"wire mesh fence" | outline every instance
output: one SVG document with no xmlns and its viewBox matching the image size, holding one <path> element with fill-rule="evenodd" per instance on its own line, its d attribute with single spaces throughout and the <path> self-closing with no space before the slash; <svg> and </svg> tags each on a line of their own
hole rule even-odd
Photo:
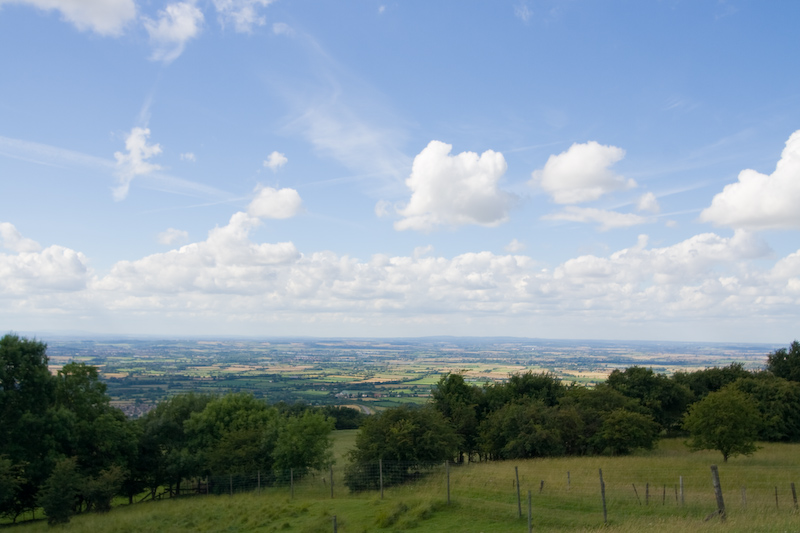
<svg viewBox="0 0 800 533">
<path fill-rule="evenodd" d="M 540 470 L 536 461 L 477 463 L 465 464 L 380 461 L 345 465 L 325 470 L 296 471 L 292 469 L 278 471 L 215 475 L 196 480 L 187 489 L 193 492 L 219 495 L 255 492 L 301 499 L 362 498 L 407 498 L 410 492 L 444 502 L 453 500 L 472 505 L 490 506 L 499 516 L 521 517 L 527 513 L 527 498 L 530 491 L 532 513 L 582 512 L 595 514 L 599 524 L 604 520 L 604 509 L 610 519 L 621 520 L 634 515 L 705 517 L 717 511 L 718 501 L 712 485 L 710 464 L 679 470 L 667 465 L 660 467 L 646 467 L 634 462 L 608 460 L 605 466 L 599 457 L 596 468 L 576 468 L 566 460 L 561 469 L 551 461 Z M 720 468 L 721 493 L 728 513 L 771 513 L 796 512 L 798 508 L 795 480 L 800 481 L 800 465 L 790 465 L 780 468 Z"/>
<path fill-rule="evenodd" d="M 284 498 L 308 501 L 338 499 L 383 499 L 400 502 L 416 497 L 444 504 L 453 502 L 508 519 L 523 519 L 531 511 L 533 524 L 546 515 L 582 514 L 591 523 L 602 524 L 605 518 L 618 523 L 640 516 L 681 517 L 701 520 L 715 516 L 719 504 L 712 482 L 710 462 L 661 459 L 653 460 L 643 457 L 584 457 L 537 460 L 484 462 L 460 464 L 383 461 L 338 465 L 323 470 L 291 469 L 217 474 L 182 481 L 180 492 L 163 488 L 157 492 L 160 496 L 261 494 L 266 498 Z M 800 478 L 800 462 L 777 464 L 773 460 L 719 463 L 720 496 L 729 515 L 793 516 L 799 514 L 797 488 Z"/>
<path fill-rule="evenodd" d="M 682 505 L 714 499 L 711 483 L 710 465 L 681 471 L 668 467 L 639 469 L 604 467 L 600 460 L 597 468 L 556 470 L 551 466 L 539 471 L 528 462 L 521 462 L 518 468 L 513 461 L 448 465 L 452 470 L 452 491 L 462 490 L 467 494 L 474 492 L 490 494 L 516 493 L 517 479 L 523 490 L 532 490 L 534 494 L 572 496 L 597 493 L 599 489 L 599 470 L 602 469 L 608 497 L 641 505 Z M 444 463 L 375 461 L 347 465 L 329 469 L 300 471 L 294 469 L 218 474 L 194 480 L 185 489 L 195 493 L 224 494 L 254 491 L 261 489 L 288 490 L 294 489 L 296 494 L 329 496 L 332 481 L 335 488 L 334 495 L 377 491 L 419 481 L 438 482 L 445 488 L 445 477 L 448 466 Z M 775 488 L 778 488 L 778 507 L 795 505 L 790 485 L 800 480 L 800 464 L 767 471 L 755 468 L 748 471 L 741 469 L 726 471 L 720 466 L 724 494 L 729 501 L 746 505 L 761 505 L 775 507 Z"/>
</svg>

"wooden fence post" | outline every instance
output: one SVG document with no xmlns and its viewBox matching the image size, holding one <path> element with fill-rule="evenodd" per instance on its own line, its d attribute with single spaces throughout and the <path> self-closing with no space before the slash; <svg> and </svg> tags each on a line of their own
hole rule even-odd
<svg viewBox="0 0 800 533">
<path fill-rule="evenodd" d="M 519 467 L 515 466 L 516 489 L 517 493 L 518 507 L 518 518 L 522 518 L 521 498 L 519 481 L 518 468 Z"/>
<path fill-rule="evenodd" d="M 379 474 L 380 494 L 380 498 L 383 499 L 384 497 L 383 473 L 382 464 L 382 458 L 379 458 Z"/>
<path fill-rule="evenodd" d="M 567 486 L 569 492 L 571 490 L 571 486 L 570 471 L 567 471 Z"/>
<path fill-rule="evenodd" d="M 649 505 L 649 483 L 646 483 L 645 501 L 645 505 Z"/>
<path fill-rule="evenodd" d="M 334 487 L 333 468 L 331 464 L 330 469 L 330 496 L 332 500 L 334 497 Z"/>
<path fill-rule="evenodd" d="M 679 476 L 680 494 L 680 505 L 683 506 L 685 502 L 683 476 Z"/>
<path fill-rule="evenodd" d="M 603 512 L 604 524 L 607 524 L 607 511 L 605 491 L 605 485 L 603 479 L 602 473 L 602 469 L 599 469 L 599 474 L 601 490 L 601 494 L 603 507 Z"/>
<path fill-rule="evenodd" d="M 541 480 L 540 482 L 540 486 L 539 493 L 541 494 L 543 490 L 544 482 L 544 480 Z"/>
<path fill-rule="evenodd" d="M 791 488 L 794 508 L 797 510 L 798 508 L 798 503 L 796 491 L 794 482 L 791 483 Z"/>
<path fill-rule="evenodd" d="M 447 460 L 445 464 L 446 469 L 447 491 L 447 503 L 449 506 L 451 502 L 450 491 L 450 475 L 449 460 Z"/>
<path fill-rule="evenodd" d="M 528 533 L 532 533 L 532 503 L 531 492 L 529 489 L 528 494 Z"/>
<path fill-rule="evenodd" d="M 662 500 L 662 506 L 665 505 L 666 495 L 666 485 L 663 485 Z"/>
<path fill-rule="evenodd" d="M 718 510 L 720 517 L 721 521 L 725 521 L 726 518 L 724 501 L 721 487 L 719 477 L 718 469 L 717 465 L 711 465 L 712 480 L 712 484 L 714 489 Z"/>
<path fill-rule="evenodd" d="M 336 515 L 333 515 L 332 519 L 333 529 L 333 533 L 337 533 L 338 530 L 337 525 L 337 519 Z"/>
</svg>

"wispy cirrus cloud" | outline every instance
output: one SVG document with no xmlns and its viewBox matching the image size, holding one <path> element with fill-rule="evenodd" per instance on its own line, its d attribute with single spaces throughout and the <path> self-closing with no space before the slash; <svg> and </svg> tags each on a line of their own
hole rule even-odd
<svg viewBox="0 0 800 533">
<path fill-rule="evenodd" d="M 40 143 L 0 136 L 0 157 L 8 157 L 40 165 L 69 168 L 83 168 L 97 170 L 99 175 L 115 175 L 120 169 L 118 161 L 103 158 L 68 149 Z M 231 201 L 239 198 L 235 195 L 211 186 L 182 178 L 162 171 L 157 170 L 152 172 L 138 176 L 141 186 L 173 194 L 186 195 L 212 199 L 218 201 Z M 125 155 L 122 151 L 118 153 Z"/>
<path fill-rule="evenodd" d="M 220 23 L 224 26 L 232 25 L 235 31 L 241 33 L 248 33 L 252 32 L 255 26 L 263 26 L 266 22 L 266 18 L 261 12 L 261 10 L 271 4 L 275 0 L 212 0 L 217 11 Z"/>
<path fill-rule="evenodd" d="M 600 230 L 605 231 L 618 228 L 630 227 L 654 221 L 634 213 L 623 213 L 595 208 L 587 208 L 575 206 L 567 206 L 562 210 L 557 212 L 544 215 L 540 218 L 544 220 L 563 221 L 587 223 L 596 223 L 600 225 Z"/>
<path fill-rule="evenodd" d="M 286 101 L 290 114 L 283 129 L 284 133 L 302 136 L 322 156 L 331 158 L 351 171 L 371 180 L 378 188 L 391 189 L 393 194 L 402 194 L 402 180 L 406 178 L 411 165 L 411 159 L 402 149 L 407 137 L 404 120 L 397 115 L 386 102 L 382 94 L 341 65 L 312 37 L 295 30 L 296 44 L 305 49 L 307 56 L 307 76 L 315 82 L 298 84 L 291 80 L 282 80 L 280 84 L 273 78 L 268 81 Z"/>
</svg>

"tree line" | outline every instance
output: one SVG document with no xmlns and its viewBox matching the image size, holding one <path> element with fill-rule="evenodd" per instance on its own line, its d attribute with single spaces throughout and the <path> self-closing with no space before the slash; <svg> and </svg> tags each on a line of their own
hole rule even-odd
<svg viewBox="0 0 800 533">
<path fill-rule="evenodd" d="M 755 441 L 800 441 L 800 344 L 796 341 L 786 348 L 769 353 L 764 370 L 748 371 L 740 363 L 688 372 L 684 371 L 668 376 L 640 366 L 613 371 L 605 381 L 592 388 L 564 382 L 553 374 L 528 372 L 511 375 L 504 383 L 469 384 L 462 373 L 444 374 L 432 391 L 431 403 L 420 409 L 405 407 L 390 409 L 363 422 L 345 479 L 352 490 L 373 489 L 378 477 L 366 475 L 380 461 L 402 461 L 414 464 L 444 461 L 493 460 L 580 455 L 621 455 L 652 447 L 663 436 L 687 436 L 690 448 L 720 450 L 725 461 L 730 457 L 755 451 Z M 400 472 L 395 482 L 404 479 Z"/>
<path fill-rule="evenodd" d="M 265 473 L 293 469 L 296 478 L 304 476 L 309 469 L 325 468 L 333 462 L 331 432 L 335 428 L 357 427 L 362 416 L 357 410 L 330 406 L 323 408 L 282 404 L 270 405 L 248 394 L 234 393 L 218 396 L 188 393 L 170 397 L 140 419 L 128 420 L 120 409 L 113 407 L 95 367 L 72 361 L 53 375 L 49 372 L 45 343 L 8 334 L 0 342 L 0 514 L 15 520 L 21 513 L 42 507 L 51 523 L 67 521 L 71 514 L 85 510 L 107 511 L 116 495 L 126 496 L 131 502 L 135 496 L 145 493 L 155 496 L 158 490 L 178 495 L 185 480 L 207 478 L 210 474 Z"/>
<path fill-rule="evenodd" d="M 113 496 L 122 495 L 132 502 L 136 495 L 179 494 L 186 480 L 209 479 L 210 474 L 277 473 L 293 469 L 296 478 L 332 464 L 331 430 L 361 427 L 345 473 L 345 483 L 353 490 L 365 490 L 378 483 L 380 460 L 415 465 L 446 461 L 494 460 L 571 455 L 626 454 L 640 448 L 651 448 L 661 436 L 688 435 L 693 448 L 719 450 L 724 458 L 754 451 L 756 441 L 800 441 L 800 342 L 768 354 L 766 369 L 748 372 L 740 363 L 667 376 L 639 366 L 613 371 L 606 381 L 591 388 L 564 382 L 551 373 L 519 373 L 500 383 L 473 384 L 460 373 L 445 374 L 433 389 L 430 403 L 420 408 L 404 405 L 367 418 L 354 409 L 279 403 L 272 405 L 241 392 L 218 396 L 187 393 L 168 398 L 140 419 L 130 420 L 112 404 L 95 367 L 71 361 L 54 375 L 48 369 L 45 343 L 9 334 L 0 339 L 0 490 L 0 514 L 15 520 L 23 512 L 43 507 L 50 522 L 66 521 L 73 512 L 109 509 Z M 384 484 L 402 482 L 408 476 L 396 468 Z"/>
</svg>

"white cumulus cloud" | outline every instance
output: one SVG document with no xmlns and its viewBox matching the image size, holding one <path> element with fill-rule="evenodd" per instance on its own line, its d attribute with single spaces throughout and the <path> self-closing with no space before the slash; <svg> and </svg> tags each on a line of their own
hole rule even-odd
<svg viewBox="0 0 800 533">
<path fill-rule="evenodd" d="M 707 232 L 666 247 L 651 247 L 643 234 L 633 246 L 605 255 L 581 255 L 546 269 L 533 257 L 512 253 L 500 255 L 485 251 L 446 257 L 436 254 L 431 246 L 417 248 L 408 256 L 375 255 L 363 260 L 326 251 L 301 254 L 291 242 L 259 243 L 250 238 L 260 219 L 240 211 L 224 226 L 212 229 L 203 241 L 131 261 L 118 261 L 105 276 L 94 276 L 82 254 L 60 246 L 0 255 L 0 316 L 17 317 L 24 312 L 30 316 L 55 315 L 77 320 L 112 320 L 118 323 L 131 318 L 157 329 L 182 327 L 182 331 L 246 326 L 241 331 L 306 331 L 310 323 L 327 325 L 314 331 L 355 335 L 366 327 L 387 335 L 401 331 L 431 334 L 444 330 L 474 334 L 496 334 L 495 326 L 516 328 L 508 331 L 557 331 L 565 333 L 594 324 L 593 332 L 613 331 L 655 323 L 661 328 L 705 330 L 705 325 L 746 326 L 759 316 L 757 329 L 768 323 L 796 321 L 800 298 L 800 250 L 763 269 L 760 265 L 772 252 L 757 235 L 739 229 L 729 239 Z M 5 235 L 14 227 L 3 226 Z"/>
<path fill-rule="evenodd" d="M 640 197 L 637 203 L 637 210 L 642 211 L 648 211 L 654 213 L 658 213 L 660 210 L 660 206 L 654 193 L 648 192 Z"/>
<path fill-rule="evenodd" d="M 300 195 L 296 190 L 290 188 L 274 189 L 276 188 L 258 186 L 256 189 L 256 196 L 251 202 L 248 207 L 248 214 L 252 217 L 274 219 L 283 219 L 290 218 L 298 214 L 302 207 L 302 201 Z"/>
<path fill-rule="evenodd" d="M 710 206 L 701 212 L 700 220 L 722 226 L 754 230 L 769 229 L 800 229 L 800 142 L 800 130 L 793 133 L 787 141 L 773 174 L 766 175 L 751 169 L 742 170 L 738 177 L 738 182 L 730 184 L 714 197 Z"/>
<path fill-rule="evenodd" d="M 504 247 L 504 251 L 511 253 L 517 253 L 523 251 L 526 247 L 526 245 L 518 240 L 519 239 L 514 238 L 509 244 Z"/>
<path fill-rule="evenodd" d="M 159 165 L 146 161 L 156 155 L 160 154 L 162 150 L 159 144 L 152 145 L 146 144 L 151 131 L 147 128 L 134 127 L 126 139 L 125 144 L 127 153 L 115 152 L 114 156 L 116 160 L 118 184 L 113 190 L 114 199 L 118 201 L 123 199 L 127 196 L 131 182 L 136 176 L 145 175 L 160 169 Z"/>
<path fill-rule="evenodd" d="M 143 22 L 154 48 L 151 59 L 167 63 L 171 62 L 181 55 L 187 42 L 199 34 L 204 17 L 201 11 L 191 2 L 180 2 L 167 5 L 165 9 L 158 12 L 158 20 L 144 18 Z"/>
<path fill-rule="evenodd" d="M 38 243 L 22 236 L 18 230 L 10 223 L 0 223 L 0 237 L 3 247 L 16 252 L 15 254 L 0 253 L 0 295 L 29 297 L 49 292 L 76 291 L 85 288 L 91 276 L 86 257 L 82 253 L 60 246 L 51 246 L 42 250 Z"/>
<path fill-rule="evenodd" d="M 37 242 L 31 239 L 23 237 L 14 225 L 5 222 L 0 224 L 0 246 L 15 252 L 37 252 L 42 248 Z"/>
<path fill-rule="evenodd" d="M 273 0 L 212 0 L 217 10 L 221 24 L 232 24 L 236 32 L 243 33 L 248 33 L 252 32 L 253 26 L 263 26 L 266 22 L 265 17 L 259 13 L 259 8 L 264 8 L 273 2 Z"/>
<path fill-rule="evenodd" d="M 183 230 L 179 230 L 174 228 L 168 228 L 166 231 L 160 232 L 157 236 L 157 240 L 160 244 L 169 245 L 186 242 L 189 236 L 187 231 Z"/>
<path fill-rule="evenodd" d="M 212 229 L 205 241 L 186 245 L 176 250 L 148 256 L 135 261 L 122 261 L 115 264 L 109 274 L 95 284 L 95 289 L 110 296 L 115 302 L 114 306 L 126 306 L 139 297 L 153 295 L 159 296 L 180 293 L 202 293 L 210 295 L 224 293 L 247 293 L 254 290 L 263 291 L 276 286 L 275 268 L 279 265 L 292 263 L 299 258 L 299 253 L 291 242 L 254 244 L 249 238 L 250 231 L 260 224 L 259 220 L 239 211 L 233 215 L 227 225 Z"/>
<path fill-rule="evenodd" d="M 58 10 L 65 19 L 81 31 L 90 30 L 101 35 L 116 36 L 122 34 L 126 25 L 136 18 L 136 5 L 134 0 L 0 0 L 0 5 L 13 3 L 26 4 L 45 11 Z"/>
<path fill-rule="evenodd" d="M 531 184 L 538 186 L 551 195 L 555 202 L 561 204 L 572 204 L 593 201 L 612 191 L 636 187 L 636 182 L 616 174 L 609 168 L 624 157 L 625 151 L 618 147 L 602 145 L 594 141 L 581 144 L 575 143 L 566 151 L 558 155 L 550 155 L 543 169 L 533 171 Z"/>
<path fill-rule="evenodd" d="M 750 233 L 738 232 L 729 239 L 706 233 L 668 247 L 648 249 L 646 236 L 641 236 L 635 246 L 604 256 L 586 255 L 567 260 L 552 270 L 542 269 L 533 258 L 520 255 L 496 255 L 489 252 L 471 252 L 448 258 L 432 254 L 432 247 L 416 248 L 411 256 L 376 255 L 365 261 L 328 252 L 299 253 L 292 243 L 254 243 L 248 236 L 259 220 L 237 212 L 226 226 L 212 230 L 207 240 L 135 261 L 118 262 L 108 275 L 91 285 L 111 311 L 128 310 L 268 322 L 277 314 L 305 322 L 329 315 L 338 320 L 430 321 L 446 317 L 461 323 L 478 317 L 501 316 L 507 319 L 543 316 L 580 318 L 590 311 L 609 320 L 684 319 L 695 316 L 750 316 L 754 309 L 763 312 L 800 301 L 800 285 L 795 293 L 785 294 L 800 275 L 800 258 L 789 257 L 769 272 L 739 272 L 744 261 L 764 257 L 770 250 Z M 779 303 L 768 303 L 763 296 L 783 298 Z"/>
<path fill-rule="evenodd" d="M 649 222 L 650 220 L 642 216 L 630 213 L 623 213 L 593 208 L 583 208 L 575 206 L 567 206 L 562 211 L 542 216 L 542 219 L 547 220 L 580 222 L 587 223 L 596 223 L 600 224 L 600 230 L 605 231 L 616 228 L 629 227 Z"/>
<path fill-rule="evenodd" d="M 452 145 L 433 140 L 415 157 L 411 174 L 405 183 L 412 193 L 409 203 L 396 211 L 404 218 L 393 224 L 396 230 L 410 229 L 428 231 L 440 225 L 456 226 L 470 224 L 495 226 L 507 221 L 509 209 L 515 204 L 517 197 L 498 188 L 498 183 L 508 167 L 502 154 L 488 149 L 482 155 L 472 152 L 463 152 L 454 156 L 450 155 Z"/>
<path fill-rule="evenodd" d="M 194 153 L 190 152 L 185 152 L 187 153 L 182 153 L 180 154 L 180 158 L 183 162 L 184 161 L 196 162 L 196 156 Z"/>
<path fill-rule="evenodd" d="M 288 159 L 284 154 L 277 151 L 273 151 L 263 163 L 263 167 L 270 168 L 274 172 L 278 170 L 281 167 L 288 163 Z"/>
</svg>

